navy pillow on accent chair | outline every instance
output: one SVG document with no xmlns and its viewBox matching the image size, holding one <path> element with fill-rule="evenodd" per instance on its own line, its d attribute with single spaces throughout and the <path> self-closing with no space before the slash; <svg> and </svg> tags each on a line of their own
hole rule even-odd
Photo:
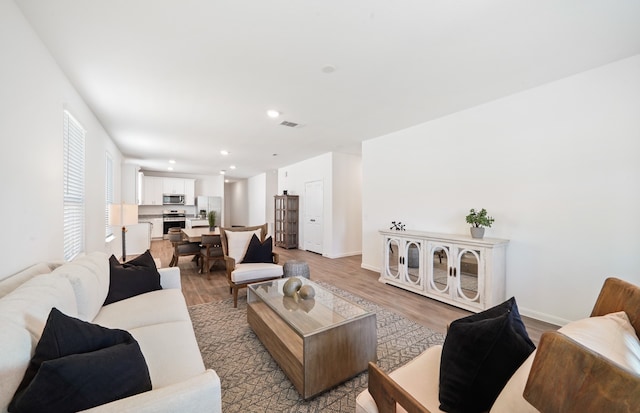
<svg viewBox="0 0 640 413">
<path fill-rule="evenodd" d="M 152 386 L 147 365 L 138 343 L 127 331 L 107 328 L 70 317 L 53 308 L 50 313 L 41 337 L 23 379 L 16 392 L 8 408 L 9 412 L 76 412 L 151 390 Z"/>
<path fill-rule="evenodd" d="M 504 386 L 518 368 L 534 350 L 535 346 L 528 336 L 525 326 L 520 317 L 515 298 L 513 297 L 504 303 L 479 313 L 462 318 L 451 323 L 444 342 L 441 359 L 439 390 L 440 410 L 452 413 L 476 413 L 488 411 Z"/>
<path fill-rule="evenodd" d="M 273 263 L 272 248 L 272 239 L 270 235 L 262 244 L 259 240 L 257 236 L 253 234 L 248 246 L 244 257 L 241 263 Z"/>
<path fill-rule="evenodd" d="M 152 256 L 148 249 L 145 253 L 134 259 L 123 264 L 119 263 L 115 256 L 112 255 L 109 260 L 110 266 L 110 276 L 109 291 L 104 303 L 106 305 L 141 294 L 162 289 L 160 282 L 160 276 Z"/>
</svg>

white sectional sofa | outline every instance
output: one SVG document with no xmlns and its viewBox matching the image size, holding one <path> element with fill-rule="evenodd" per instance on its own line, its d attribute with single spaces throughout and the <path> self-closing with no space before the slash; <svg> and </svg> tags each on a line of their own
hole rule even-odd
<svg viewBox="0 0 640 413">
<path fill-rule="evenodd" d="M 127 330 L 138 342 L 148 367 L 152 390 L 102 405 L 88 410 L 94 412 L 222 412 L 220 379 L 214 371 L 205 369 L 195 337 L 187 307 L 181 291 L 180 272 L 177 267 L 159 269 L 162 290 L 152 291 L 103 306 L 109 287 L 109 263 L 107 254 L 95 252 L 61 265 L 51 264 L 40 264 L 0 281 L 0 394 L 0 412 L 6 412 L 15 391 L 21 382 L 52 308 L 56 308 L 66 315 L 106 327 Z"/>
</svg>

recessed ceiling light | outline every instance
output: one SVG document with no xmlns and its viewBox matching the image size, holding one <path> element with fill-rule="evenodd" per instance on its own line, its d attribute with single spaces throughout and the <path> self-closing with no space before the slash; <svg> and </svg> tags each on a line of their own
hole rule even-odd
<svg viewBox="0 0 640 413">
<path fill-rule="evenodd" d="M 229 155 L 229 152 L 226 150 L 221 150 L 220 153 L 225 156 Z"/>
<path fill-rule="evenodd" d="M 229 179 L 225 179 L 224 181 L 225 183 L 229 183 L 230 182 Z"/>
<path fill-rule="evenodd" d="M 280 112 L 276 110 L 270 109 L 272 110 L 267 110 L 267 115 L 271 118 L 276 118 L 280 116 Z"/>
<path fill-rule="evenodd" d="M 172 159 L 170 160 L 169 161 L 170 164 L 175 164 L 176 162 L 176 161 Z"/>
<path fill-rule="evenodd" d="M 235 165 L 231 165 L 230 168 L 231 169 L 233 170 L 237 168 L 236 167 Z"/>
<path fill-rule="evenodd" d="M 220 175 L 225 175 L 226 173 L 226 171 L 224 170 L 220 170 Z"/>
<path fill-rule="evenodd" d="M 169 167 L 167 168 L 169 171 L 173 171 L 175 169 L 173 167 Z"/>
<path fill-rule="evenodd" d="M 326 65 L 321 68 L 322 72 L 326 74 L 330 74 L 336 71 L 336 67 L 332 65 Z"/>
</svg>

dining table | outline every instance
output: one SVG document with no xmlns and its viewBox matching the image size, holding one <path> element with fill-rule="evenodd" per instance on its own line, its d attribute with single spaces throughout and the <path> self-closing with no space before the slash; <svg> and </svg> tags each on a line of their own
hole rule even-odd
<svg viewBox="0 0 640 413">
<path fill-rule="evenodd" d="M 202 235 L 220 235 L 219 227 L 216 227 L 212 232 L 209 227 L 196 227 L 194 228 L 182 228 L 181 232 L 182 232 L 189 242 L 201 242 Z"/>
</svg>

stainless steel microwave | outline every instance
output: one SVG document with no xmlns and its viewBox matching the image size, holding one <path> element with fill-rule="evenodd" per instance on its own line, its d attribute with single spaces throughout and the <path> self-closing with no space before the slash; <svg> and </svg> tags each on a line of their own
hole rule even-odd
<svg viewBox="0 0 640 413">
<path fill-rule="evenodd" d="M 185 195 L 165 194 L 163 196 L 163 205 L 185 205 Z"/>
</svg>

